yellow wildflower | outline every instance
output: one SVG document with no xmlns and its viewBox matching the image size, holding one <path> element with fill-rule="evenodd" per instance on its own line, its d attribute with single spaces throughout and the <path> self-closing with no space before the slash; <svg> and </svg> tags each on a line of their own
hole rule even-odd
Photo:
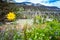
<svg viewBox="0 0 60 40">
<path fill-rule="evenodd" d="M 6 16 L 9 21 L 14 20 L 16 17 L 15 13 L 13 12 L 9 12 Z"/>
</svg>

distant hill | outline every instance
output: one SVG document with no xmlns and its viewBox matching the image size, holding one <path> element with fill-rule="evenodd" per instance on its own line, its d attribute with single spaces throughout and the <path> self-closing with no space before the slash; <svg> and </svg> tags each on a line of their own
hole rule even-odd
<svg viewBox="0 0 60 40">
<path fill-rule="evenodd" d="M 35 4 L 31 2 L 21 2 L 19 3 L 15 3 L 18 5 L 30 6 L 39 8 L 43 8 L 49 10 L 51 10 L 60 11 L 60 8 L 53 6 L 46 6 L 39 3 Z"/>
<path fill-rule="evenodd" d="M 35 3 L 37 4 L 30 2 L 21 2 L 19 3 L 12 0 L 4 0 L 6 1 L 0 0 L 3 2 L 12 3 L 20 5 L 29 6 L 40 8 L 45 8 L 43 9 L 51 10 L 60 11 L 60 8 L 53 6 L 46 6 L 39 3 Z"/>
</svg>

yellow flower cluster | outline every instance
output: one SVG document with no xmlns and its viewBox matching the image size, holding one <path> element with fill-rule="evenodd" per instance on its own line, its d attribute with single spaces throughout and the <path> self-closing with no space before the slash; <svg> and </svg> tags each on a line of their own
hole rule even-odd
<svg viewBox="0 0 60 40">
<path fill-rule="evenodd" d="M 13 12 L 9 12 L 6 16 L 9 21 L 14 20 L 16 17 L 15 13 Z"/>
</svg>

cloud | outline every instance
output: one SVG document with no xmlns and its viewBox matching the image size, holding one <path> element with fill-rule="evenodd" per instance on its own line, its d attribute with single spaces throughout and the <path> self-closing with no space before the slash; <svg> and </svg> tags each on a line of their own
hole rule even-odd
<svg viewBox="0 0 60 40">
<path fill-rule="evenodd" d="M 56 1 L 56 2 L 50 4 L 56 6 L 60 8 L 60 1 Z"/>
<path fill-rule="evenodd" d="M 37 3 L 41 3 L 48 2 L 48 0 L 30 0 L 27 2 Z"/>
<path fill-rule="evenodd" d="M 49 6 L 55 6 L 60 8 L 60 0 L 30 0 L 30 2 L 37 3 L 44 4 L 42 5 Z"/>
<path fill-rule="evenodd" d="M 60 0 L 46 0 L 42 2 L 48 3 L 52 3 L 58 1 L 60 1 Z"/>
<path fill-rule="evenodd" d="M 19 3 L 22 2 L 27 2 L 29 0 L 14 0 L 14 1 Z"/>
<path fill-rule="evenodd" d="M 29 0 L 29 2 L 38 3 L 42 2 L 45 3 L 52 3 L 60 0 Z"/>
<path fill-rule="evenodd" d="M 17 2 L 27 2 L 38 3 L 48 6 L 55 6 L 60 8 L 60 0 L 14 0 Z"/>
<path fill-rule="evenodd" d="M 37 3 L 44 2 L 48 2 L 50 0 L 13 0 L 16 2 L 30 2 Z"/>
<path fill-rule="evenodd" d="M 48 6 L 55 6 L 60 8 L 60 1 L 56 1 L 51 3 L 49 2 L 41 2 L 41 4 Z"/>
</svg>

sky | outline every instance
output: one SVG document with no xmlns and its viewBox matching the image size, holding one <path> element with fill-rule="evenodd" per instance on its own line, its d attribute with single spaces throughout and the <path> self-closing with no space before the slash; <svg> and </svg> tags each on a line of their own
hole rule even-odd
<svg viewBox="0 0 60 40">
<path fill-rule="evenodd" d="M 60 0 L 14 0 L 14 1 L 19 3 L 20 2 L 31 2 L 37 4 L 35 3 L 39 3 L 46 6 L 55 6 L 60 8 Z"/>
</svg>

